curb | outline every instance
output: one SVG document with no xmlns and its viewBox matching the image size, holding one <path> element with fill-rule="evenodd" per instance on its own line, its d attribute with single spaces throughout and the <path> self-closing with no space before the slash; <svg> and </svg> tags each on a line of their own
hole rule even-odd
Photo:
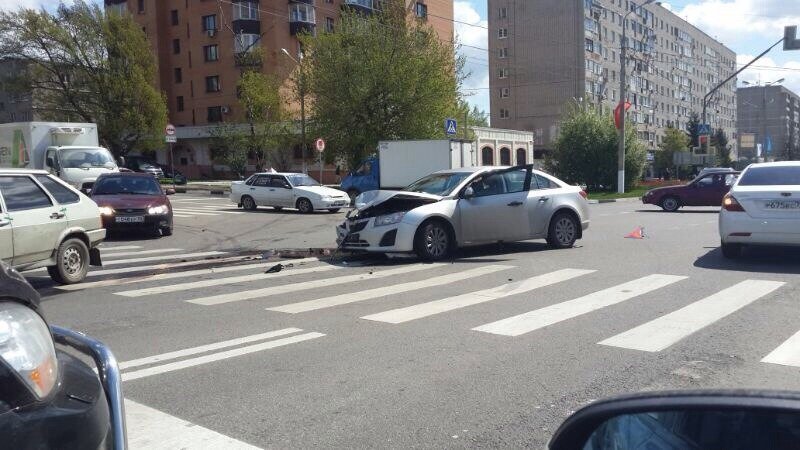
<svg viewBox="0 0 800 450">
<path fill-rule="evenodd" d="M 640 197 L 625 197 L 627 198 L 612 199 L 590 200 L 588 200 L 589 204 L 596 204 L 613 203 L 622 202 L 620 203 L 629 202 L 636 202 L 641 200 Z"/>
</svg>

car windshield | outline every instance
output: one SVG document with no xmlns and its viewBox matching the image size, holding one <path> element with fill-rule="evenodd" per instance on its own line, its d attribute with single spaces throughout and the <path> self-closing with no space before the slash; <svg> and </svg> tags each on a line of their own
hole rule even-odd
<svg viewBox="0 0 800 450">
<path fill-rule="evenodd" d="M 290 182 L 294 186 L 319 186 L 320 184 L 314 179 L 307 175 L 303 174 L 294 174 L 292 175 L 286 175 Z"/>
<path fill-rule="evenodd" d="M 72 149 L 62 149 L 60 152 L 60 163 L 63 168 L 78 168 L 101 167 L 115 167 L 116 165 L 111 154 L 106 149 L 92 148 L 76 148 Z"/>
<path fill-rule="evenodd" d="M 752 167 L 745 172 L 738 184 L 740 186 L 777 185 L 800 185 L 800 166 L 768 166 L 764 167 Z"/>
<path fill-rule="evenodd" d="M 161 195 L 162 193 L 160 186 L 155 179 L 149 176 L 138 176 L 134 177 L 118 176 L 102 178 L 98 180 L 92 191 L 92 195 Z"/>
<path fill-rule="evenodd" d="M 403 189 L 404 191 L 417 192 L 443 196 L 451 193 L 462 181 L 468 177 L 471 173 L 467 172 L 455 172 L 453 173 L 438 173 L 429 175 L 409 185 Z"/>
</svg>

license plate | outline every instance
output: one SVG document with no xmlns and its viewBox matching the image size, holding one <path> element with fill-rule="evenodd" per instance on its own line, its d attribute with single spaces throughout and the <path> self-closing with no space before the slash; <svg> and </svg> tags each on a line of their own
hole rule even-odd
<svg viewBox="0 0 800 450">
<path fill-rule="evenodd" d="M 347 203 L 344 201 L 337 201 L 332 204 L 335 206 L 343 206 Z"/>
<path fill-rule="evenodd" d="M 800 201 L 769 201 L 765 203 L 765 208 L 770 209 L 800 209 Z"/>
<path fill-rule="evenodd" d="M 144 221 L 144 216 L 120 216 L 115 218 L 116 222 L 121 223 L 143 223 Z"/>
</svg>

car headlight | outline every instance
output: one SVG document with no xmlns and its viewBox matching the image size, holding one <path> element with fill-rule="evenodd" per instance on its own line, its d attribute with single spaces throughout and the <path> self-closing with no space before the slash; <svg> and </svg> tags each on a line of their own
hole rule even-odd
<svg viewBox="0 0 800 450">
<path fill-rule="evenodd" d="M 407 212 L 396 212 L 390 214 L 378 216 L 374 222 L 374 226 L 382 226 L 394 224 L 399 223 Z"/>
<path fill-rule="evenodd" d="M 103 207 L 99 207 L 100 213 L 101 215 L 105 216 L 109 216 L 113 215 L 115 211 L 113 208 L 106 206 L 101 206 Z"/>
<path fill-rule="evenodd" d="M 53 341 L 48 327 L 42 318 L 31 309 L 20 304 L 9 302 L 2 302 L 0 306 L 0 357 L 12 368 L 39 399 L 47 397 L 56 383 L 58 376 L 58 365 Z"/>
<path fill-rule="evenodd" d="M 167 205 L 158 205 L 160 206 L 156 206 L 148 208 L 148 214 L 153 215 L 159 215 L 168 213 L 169 209 Z"/>
<path fill-rule="evenodd" d="M 334 199 L 331 196 L 327 195 L 322 195 L 321 197 L 321 201 L 328 202 L 332 201 Z"/>
</svg>

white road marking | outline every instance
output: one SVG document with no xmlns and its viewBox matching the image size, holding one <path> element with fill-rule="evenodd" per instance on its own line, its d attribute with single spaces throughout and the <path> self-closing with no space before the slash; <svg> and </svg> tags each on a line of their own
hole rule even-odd
<svg viewBox="0 0 800 450">
<path fill-rule="evenodd" d="M 267 310 L 294 314 L 378 298 L 390 295 L 400 294 L 431 287 L 444 285 L 513 268 L 513 266 L 495 265 L 488 265 L 473 269 L 417 281 L 392 285 L 350 293 L 295 303 L 287 304 L 275 307 L 267 308 Z"/>
<path fill-rule="evenodd" d="M 145 257 L 140 258 L 118 259 L 108 261 L 104 260 L 102 265 L 116 265 L 133 263 L 177 259 L 210 256 L 226 254 L 225 252 L 215 251 L 209 251 L 207 252 L 202 252 L 172 255 L 165 255 Z"/>
<path fill-rule="evenodd" d="M 150 295 L 184 291 L 188 290 L 208 287 L 267 280 L 295 275 L 300 275 L 312 273 L 319 273 L 344 268 L 344 266 L 326 265 L 314 267 L 297 269 L 287 269 L 280 272 L 272 273 L 260 273 L 231 277 L 201 280 L 192 282 L 150 287 L 141 289 L 117 292 L 113 293 L 116 295 L 131 297 L 138 297 Z"/>
<path fill-rule="evenodd" d="M 169 450 L 179 449 L 188 450 L 220 449 L 233 450 L 260 450 L 259 448 L 221 434 L 138 403 L 129 399 L 125 399 L 125 409 L 128 444 L 130 449 Z"/>
<path fill-rule="evenodd" d="M 296 343 L 325 336 L 325 334 L 316 332 L 311 332 L 274 340 L 206 355 L 147 368 L 122 374 L 122 381 L 130 381 L 146 377 L 165 373 L 223 360 Z"/>
<path fill-rule="evenodd" d="M 362 317 L 362 319 L 396 324 L 418 319 L 445 312 L 528 292 L 543 287 L 595 272 L 595 270 L 563 269 L 557 271 L 533 277 L 517 282 L 482 290 L 424 303 L 382 312 Z"/>
<path fill-rule="evenodd" d="M 245 212 L 237 211 L 227 211 L 216 209 L 187 208 L 182 208 L 180 209 L 173 209 L 174 212 L 179 212 L 188 214 L 192 214 L 207 215 L 212 212 L 218 214 L 245 214 Z"/>
<path fill-rule="evenodd" d="M 761 362 L 789 366 L 800 367 L 800 330 L 788 339 L 762 359 Z"/>
<path fill-rule="evenodd" d="M 98 247 L 101 252 L 110 252 L 124 250 L 130 250 L 143 248 L 140 246 L 132 245 L 114 246 L 110 246 L 104 243 Z"/>
<path fill-rule="evenodd" d="M 230 201 L 228 196 L 223 196 L 225 197 L 219 196 L 221 197 L 183 197 L 173 198 L 171 202 L 190 201 Z"/>
<path fill-rule="evenodd" d="M 226 208 L 237 209 L 236 205 L 231 203 L 230 205 L 206 205 L 198 203 L 189 203 L 182 205 L 178 206 L 178 208 L 199 209 L 213 209 L 215 210 L 219 208 Z"/>
<path fill-rule="evenodd" d="M 189 215 L 184 215 L 173 213 L 173 217 L 176 218 L 190 218 L 195 216 Z"/>
<path fill-rule="evenodd" d="M 264 298 L 272 296 L 316 288 L 333 286 L 353 282 L 375 280 L 402 274 L 432 269 L 443 264 L 419 264 L 415 265 L 402 266 L 398 268 L 376 272 L 372 274 L 362 273 L 331 278 L 308 281 L 302 283 L 276 286 L 260 289 L 242 291 L 187 300 L 187 302 L 205 306 L 214 305 L 257 298 Z"/>
<path fill-rule="evenodd" d="M 215 213 L 203 212 L 199 212 L 180 209 L 173 209 L 173 213 L 178 213 L 178 214 L 182 213 L 187 214 L 205 216 L 214 216 L 219 215 Z"/>
<path fill-rule="evenodd" d="M 786 284 L 782 282 L 756 280 L 746 280 L 656 319 L 602 341 L 598 344 L 651 352 L 657 352 L 668 348 L 686 337 L 750 304 Z"/>
<path fill-rule="evenodd" d="M 278 330 L 234 339 L 179 350 L 123 362 L 119 362 L 119 370 L 125 370 L 139 366 L 152 364 L 207 352 L 240 345 L 286 335 L 303 331 L 302 329 L 296 328 L 286 328 Z"/>
<path fill-rule="evenodd" d="M 167 248 L 163 249 L 143 250 L 132 251 L 114 252 L 103 252 L 103 258 L 112 258 L 124 256 L 141 255 L 151 254 L 166 253 L 181 251 L 184 249 L 176 248 Z"/>
<path fill-rule="evenodd" d="M 263 270 L 275 263 L 262 261 L 258 263 L 217 267 L 184 271 L 136 276 L 91 282 L 87 282 L 69 285 L 56 286 L 56 289 L 70 291 L 109 286 L 113 286 L 144 282 L 190 277 L 193 276 L 251 270 Z M 304 263 L 318 261 L 319 259 L 315 257 L 282 261 L 282 263 L 287 264 L 291 263 L 296 265 Z M 228 262 L 237 262 L 242 260 L 238 258 L 233 261 Z M 207 260 L 217 262 L 222 260 Z M 154 268 L 158 268 L 161 266 L 150 266 Z"/>
<path fill-rule="evenodd" d="M 88 273 L 86 277 L 109 275 L 125 273 L 144 272 L 170 269 L 191 266 L 216 264 L 249 260 L 249 257 L 237 256 L 237 257 L 206 259 L 173 263 L 164 263 L 152 265 L 127 267 L 114 269 L 105 269 L 93 270 Z"/>
<path fill-rule="evenodd" d="M 518 336 L 569 319 L 622 302 L 687 278 L 683 276 L 654 274 L 574 299 L 473 328 L 472 330 L 507 336 Z"/>
</svg>

